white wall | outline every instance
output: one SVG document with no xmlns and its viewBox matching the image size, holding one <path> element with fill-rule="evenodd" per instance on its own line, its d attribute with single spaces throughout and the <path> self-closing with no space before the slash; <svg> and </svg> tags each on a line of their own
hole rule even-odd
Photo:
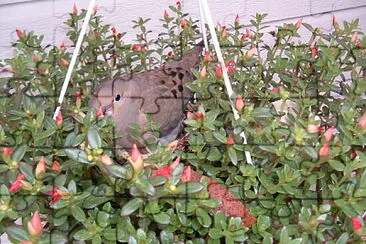
<svg viewBox="0 0 366 244">
<path fill-rule="evenodd" d="M 208 0 L 214 18 L 224 24 L 232 23 L 237 13 L 241 17 L 241 23 L 248 24 L 249 16 L 257 13 L 268 13 L 267 22 L 271 25 L 278 25 L 284 22 L 295 22 L 300 18 L 304 18 L 304 22 L 321 27 L 324 32 L 329 32 L 332 28 L 331 20 L 334 13 L 339 21 L 360 18 L 361 29 L 366 30 L 366 0 Z M 29 31 L 33 30 L 45 36 L 45 43 L 58 45 L 62 42 L 66 42 L 65 35 L 66 28 L 63 23 L 75 2 L 79 9 L 88 7 L 89 0 L 0 0 L 0 59 L 12 56 L 11 42 L 17 39 L 14 29 L 19 29 Z M 131 20 L 135 20 L 139 16 L 152 19 L 148 26 L 155 32 L 159 32 L 160 28 L 159 18 L 161 18 L 165 9 L 170 5 L 175 5 L 176 0 L 97 0 L 98 10 L 104 17 L 104 22 L 109 23 L 116 27 L 119 32 L 128 32 L 124 39 L 128 42 L 133 41 L 135 34 L 132 28 Z M 198 0 L 183 0 L 183 10 L 189 13 L 194 17 L 199 18 Z"/>
</svg>

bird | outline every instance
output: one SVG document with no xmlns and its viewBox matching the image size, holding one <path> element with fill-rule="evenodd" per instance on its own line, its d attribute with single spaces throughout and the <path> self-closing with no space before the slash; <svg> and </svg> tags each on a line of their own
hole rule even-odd
<svg viewBox="0 0 366 244">
<path fill-rule="evenodd" d="M 200 42 L 178 60 L 173 59 L 165 63 L 160 67 L 154 70 L 150 70 L 132 74 L 132 76 L 119 76 L 103 83 L 97 88 L 90 101 L 89 106 L 99 109 L 101 107 L 104 115 L 112 118 L 115 122 L 115 132 L 122 132 L 122 137 L 118 139 L 117 144 L 118 148 L 129 151 L 133 144 L 142 145 L 128 134 L 132 132 L 131 124 L 136 124 L 143 126 L 148 124 L 148 114 L 152 115 L 152 119 L 160 125 L 158 141 L 164 144 L 174 141 L 183 128 L 184 111 L 188 101 L 192 98 L 193 94 L 185 85 L 195 79 L 192 70 L 198 66 L 203 48 L 203 42 Z M 144 136 L 149 137 L 153 137 L 150 131 Z"/>
</svg>

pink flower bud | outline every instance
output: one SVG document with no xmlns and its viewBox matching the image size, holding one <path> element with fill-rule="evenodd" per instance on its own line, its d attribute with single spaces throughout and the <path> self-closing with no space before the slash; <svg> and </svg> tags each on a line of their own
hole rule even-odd
<svg viewBox="0 0 366 244">
<path fill-rule="evenodd" d="M 169 17 L 169 15 L 167 11 L 165 9 L 164 14 L 164 19 L 168 19 Z"/>
<path fill-rule="evenodd" d="M 334 134 L 335 130 L 335 126 L 331 126 L 323 135 L 324 138 L 326 142 L 332 141 L 331 140 Z"/>
<path fill-rule="evenodd" d="M 354 217 L 352 217 L 351 220 L 353 229 L 356 230 L 358 230 L 362 228 L 362 224 L 360 220 L 358 218 Z"/>
<path fill-rule="evenodd" d="M 75 14 L 77 14 L 78 10 L 76 4 L 74 3 L 72 12 Z"/>
<path fill-rule="evenodd" d="M 361 128 L 364 129 L 366 128 L 366 112 L 361 118 L 358 123 L 357 125 Z"/>
<path fill-rule="evenodd" d="M 42 231 L 42 225 L 41 220 L 39 215 L 39 211 L 38 210 L 33 213 L 33 215 L 31 221 L 28 222 L 28 232 L 32 237 L 36 237 L 40 236 L 40 235 Z"/>
<path fill-rule="evenodd" d="M 337 26 L 338 25 L 338 21 L 335 15 L 333 13 L 332 18 L 332 22 L 333 26 Z"/>
<path fill-rule="evenodd" d="M 192 171 L 191 166 L 187 166 L 183 171 L 181 178 L 181 180 L 184 184 L 184 182 L 188 182 L 191 181 Z"/>
<path fill-rule="evenodd" d="M 136 144 L 133 144 L 132 149 L 131 156 L 129 157 L 129 161 L 131 164 L 133 168 L 136 173 L 141 172 L 141 171 L 144 167 L 144 165 L 142 157 L 138 149 Z"/>
<path fill-rule="evenodd" d="M 51 169 L 55 171 L 60 171 L 61 169 L 59 163 L 57 161 L 53 161 L 52 166 L 51 164 Z"/>
<path fill-rule="evenodd" d="M 319 133 L 317 132 L 324 131 L 324 127 L 311 124 L 306 127 L 306 131 L 310 134 Z"/>
<path fill-rule="evenodd" d="M 207 77 L 207 73 L 206 66 L 203 66 L 202 70 L 200 72 L 200 77 L 202 78 L 206 78 Z"/>
<path fill-rule="evenodd" d="M 112 160 L 107 154 L 103 154 L 101 157 L 101 163 L 102 161 L 103 165 L 108 166 L 113 165 L 113 161 Z"/>
<path fill-rule="evenodd" d="M 24 34 L 21 30 L 17 29 L 16 28 L 16 33 L 19 39 L 25 38 L 24 37 L 25 35 Z"/>
<path fill-rule="evenodd" d="M 35 172 L 36 177 L 38 177 L 42 175 L 46 172 L 46 162 L 43 156 L 42 155 L 36 167 Z"/>
<path fill-rule="evenodd" d="M 63 119 L 61 111 L 59 111 L 57 116 L 56 117 L 56 124 L 57 126 L 61 126 L 63 122 Z"/>
<path fill-rule="evenodd" d="M 15 192 L 19 190 L 21 188 L 22 184 L 21 180 L 24 179 L 24 175 L 20 174 L 17 177 L 17 178 L 11 185 L 9 189 L 10 194 L 11 192 Z"/>
<path fill-rule="evenodd" d="M 204 114 L 199 112 L 195 112 L 195 114 L 194 114 L 196 118 L 197 119 L 203 120 L 202 119 L 204 118 Z"/>
<path fill-rule="evenodd" d="M 302 17 L 301 19 L 299 19 L 295 25 L 295 29 L 298 30 L 301 26 L 303 21 Z"/>
<path fill-rule="evenodd" d="M 314 46 L 311 51 L 312 52 L 312 56 L 314 59 L 317 55 L 318 57 L 318 51 L 316 47 L 317 46 Z"/>
<path fill-rule="evenodd" d="M 179 1 L 176 2 L 177 8 L 179 11 L 181 8 L 181 2 Z"/>
<path fill-rule="evenodd" d="M 171 166 L 170 166 L 173 171 L 176 167 L 177 167 L 180 162 L 180 157 L 177 157 L 174 161 Z"/>
<path fill-rule="evenodd" d="M 60 46 L 61 51 L 67 50 L 66 49 L 66 47 L 64 43 L 61 43 Z"/>
<path fill-rule="evenodd" d="M 225 63 L 225 67 L 227 68 L 227 72 L 231 73 L 235 71 L 234 65 L 235 65 L 233 60 L 232 59 L 226 62 Z"/>
<path fill-rule="evenodd" d="M 357 41 L 358 37 L 358 33 L 359 32 L 355 31 L 351 39 L 351 43 L 355 43 Z"/>
<path fill-rule="evenodd" d="M 235 105 L 236 109 L 240 111 L 241 110 L 244 108 L 245 104 L 245 103 L 241 95 L 237 95 L 236 99 L 236 103 Z"/>
<path fill-rule="evenodd" d="M 324 145 L 323 144 L 319 150 L 319 156 L 321 157 L 325 157 L 329 156 L 329 146 L 326 142 Z"/>
<path fill-rule="evenodd" d="M 228 37 L 228 33 L 226 27 L 224 26 L 221 34 L 221 38 L 224 40 Z"/>
</svg>

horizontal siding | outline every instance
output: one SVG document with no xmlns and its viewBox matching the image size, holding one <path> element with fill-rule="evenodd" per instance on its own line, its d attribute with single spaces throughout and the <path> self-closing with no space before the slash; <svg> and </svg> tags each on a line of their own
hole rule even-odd
<svg viewBox="0 0 366 244">
<path fill-rule="evenodd" d="M 266 21 L 269 25 L 273 26 L 288 22 L 294 22 L 303 17 L 304 21 L 317 26 L 326 32 L 332 30 L 331 19 L 332 13 L 336 14 L 339 21 L 359 18 L 362 29 L 366 30 L 366 0 L 310 0 L 304 1 L 284 0 L 280 1 L 276 0 L 210 0 L 209 2 L 212 14 L 216 20 L 225 25 L 232 24 L 236 14 L 240 15 L 241 23 L 249 24 L 250 16 L 256 13 L 268 13 Z M 15 1 L 1 1 L 0 6 L 0 37 L 0 59 L 11 56 L 12 52 L 10 43 L 16 40 L 15 28 L 28 31 L 33 30 L 37 33 L 45 35 L 45 43 L 50 43 L 56 45 L 66 41 L 65 36 L 67 29 L 63 23 L 71 10 L 75 1 L 79 9 L 88 7 L 89 0 L 83 0 L 17 0 Z M 98 5 L 98 12 L 104 15 L 104 23 L 110 23 L 120 31 L 127 32 L 125 39 L 128 43 L 134 40 L 136 33 L 132 28 L 132 21 L 139 16 L 152 19 L 147 26 L 157 34 L 161 28 L 160 18 L 169 5 L 175 4 L 175 1 L 161 0 L 128 1 L 124 0 L 99 0 Z M 195 18 L 199 18 L 198 0 L 183 0 L 183 9 Z"/>
</svg>

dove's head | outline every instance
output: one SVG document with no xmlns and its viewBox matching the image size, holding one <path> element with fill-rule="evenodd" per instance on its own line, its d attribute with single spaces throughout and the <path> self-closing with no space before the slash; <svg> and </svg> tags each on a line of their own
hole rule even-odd
<svg viewBox="0 0 366 244">
<path fill-rule="evenodd" d="M 123 107 L 126 102 L 127 98 L 127 94 L 129 82 L 117 79 L 115 79 L 103 83 L 99 88 L 94 94 L 93 97 L 89 103 L 89 105 L 97 109 L 101 107 L 104 115 L 114 117 L 116 111 L 120 111 Z"/>
</svg>

